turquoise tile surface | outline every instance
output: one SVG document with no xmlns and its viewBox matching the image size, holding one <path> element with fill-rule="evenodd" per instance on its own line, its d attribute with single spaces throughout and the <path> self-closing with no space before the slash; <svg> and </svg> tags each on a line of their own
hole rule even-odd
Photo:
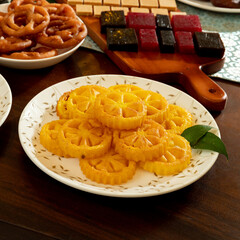
<svg viewBox="0 0 240 240">
<path fill-rule="evenodd" d="M 204 10 L 198 8 L 192 7 L 182 3 L 177 2 L 178 7 L 180 11 L 185 12 L 188 14 L 197 14 L 200 18 L 203 30 L 210 31 L 215 31 L 219 32 L 224 43 L 226 51 L 226 57 L 225 61 L 224 66 L 221 70 L 213 75 L 214 76 L 222 78 L 228 80 L 240 83 L 240 13 L 221 13 Z"/>
</svg>

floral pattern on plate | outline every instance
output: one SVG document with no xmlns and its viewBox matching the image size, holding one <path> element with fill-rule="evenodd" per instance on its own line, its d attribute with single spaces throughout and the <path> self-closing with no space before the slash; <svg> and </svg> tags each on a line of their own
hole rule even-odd
<svg viewBox="0 0 240 240">
<path fill-rule="evenodd" d="M 138 169 L 133 179 L 124 184 L 115 186 L 99 184 L 93 182 L 85 177 L 81 171 L 78 159 L 72 158 L 65 158 L 54 155 L 46 150 L 40 143 L 39 138 L 40 131 L 43 125 L 48 122 L 57 119 L 56 110 L 56 105 L 59 98 L 64 92 L 74 89 L 83 85 L 94 84 L 108 87 L 117 84 L 133 84 L 147 90 L 151 90 L 160 93 L 167 99 L 169 103 L 179 105 L 187 109 L 193 114 L 196 124 L 201 124 L 210 125 L 215 128 L 216 134 L 220 136 L 219 130 L 215 121 L 208 111 L 198 102 L 188 95 L 181 91 L 162 83 L 147 79 L 122 75 L 96 75 L 71 79 L 54 85 L 46 89 L 33 98 L 27 105 L 23 111 L 19 121 L 19 137 L 23 148 L 31 160 L 43 171 L 55 179 L 65 184 L 80 190 L 106 196 L 123 197 L 143 197 L 163 194 L 180 189 L 194 182 L 204 175 L 213 165 L 218 157 L 218 153 L 210 151 L 193 150 L 191 164 L 182 172 L 176 175 L 164 177 L 155 175 L 140 169 Z"/>
<path fill-rule="evenodd" d="M 12 103 L 12 95 L 11 90 L 7 82 L 3 77 L 4 76 L 0 75 L 0 126 L 4 123 L 7 117 L 8 116 L 11 109 Z"/>
</svg>

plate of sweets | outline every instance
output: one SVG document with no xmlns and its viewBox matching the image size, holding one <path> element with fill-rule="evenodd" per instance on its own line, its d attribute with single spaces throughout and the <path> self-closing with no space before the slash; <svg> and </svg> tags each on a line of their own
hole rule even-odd
<svg viewBox="0 0 240 240">
<path fill-rule="evenodd" d="M 144 197 L 164 194 L 178 190 L 191 184 L 196 181 L 209 171 L 218 157 L 218 153 L 208 150 L 191 149 L 190 144 L 181 134 L 186 129 L 194 125 L 205 125 L 214 128 L 214 134 L 220 137 L 220 131 L 214 119 L 204 106 L 187 94 L 177 89 L 156 81 L 144 78 L 124 75 L 95 75 L 70 79 L 54 85 L 44 90 L 34 97 L 25 107 L 19 120 L 19 136 L 23 149 L 34 164 L 40 169 L 54 179 L 73 188 L 100 195 L 116 197 Z"/>
<path fill-rule="evenodd" d="M 189 15 L 183 12 L 179 12 L 175 1 L 160 1 L 160 8 L 157 0 L 155 7 L 150 5 L 155 1 L 137 1 L 134 8 L 132 1 L 126 1 L 125 6 L 120 7 L 112 6 L 92 6 L 93 12 L 86 12 L 86 4 L 78 4 L 73 0 L 69 0 L 68 3 L 75 6 L 76 12 L 81 18 L 87 26 L 89 35 L 125 74 L 149 78 L 168 83 L 175 82 L 179 83 L 184 86 L 188 93 L 210 110 L 220 111 L 224 109 L 226 102 L 227 96 L 224 90 L 206 75 L 212 74 L 220 70 L 224 66 L 225 52 L 225 47 L 218 32 L 203 32 L 199 16 L 195 15 Z"/>
<path fill-rule="evenodd" d="M 0 73 L 0 126 L 4 123 L 10 112 L 12 104 L 12 95 L 11 90 L 7 82 Z"/>
<path fill-rule="evenodd" d="M 23 69 L 37 69 L 52 66 L 64 60 L 76 51 L 83 42 L 87 34 L 87 29 L 85 25 L 70 6 L 66 4 L 50 3 L 45 0 L 34 1 L 34 0 L 14 0 L 9 4 L 0 4 L 0 65 L 12 68 Z"/>
</svg>

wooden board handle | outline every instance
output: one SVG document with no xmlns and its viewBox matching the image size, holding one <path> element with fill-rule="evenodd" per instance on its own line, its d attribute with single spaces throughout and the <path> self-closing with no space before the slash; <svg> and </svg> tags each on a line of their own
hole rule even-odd
<svg viewBox="0 0 240 240">
<path fill-rule="evenodd" d="M 220 111 L 224 109 L 227 101 L 227 95 L 223 89 L 218 85 L 199 68 L 201 67 L 195 67 L 197 68 L 193 68 L 185 69 L 182 73 L 180 79 L 179 78 L 179 83 L 183 85 L 186 90 L 197 100 L 202 104 L 209 110 L 216 111 Z"/>
</svg>

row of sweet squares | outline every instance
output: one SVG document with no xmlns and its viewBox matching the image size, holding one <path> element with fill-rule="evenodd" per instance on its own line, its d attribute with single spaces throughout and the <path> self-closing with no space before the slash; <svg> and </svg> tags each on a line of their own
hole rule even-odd
<svg viewBox="0 0 240 240">
<path fill-rule="evenodd" d="M 134 12 L 143 12 L 147 13 L 151 12 L 155 15 L 158 14 L 162 14 L 167 15 L 172 12 L 177 12 L 177 5 L 175 0 L 67 0 L 67 3 L 73 7 L 78 15 L 85 15 L 99 17 L 102 11 L 110 11 L 123 10 L 126 16 L 129 11 Z"/>
<path fill-rule="evenodd" d="M 157 14 L 155 17 L 153 13 L 139 13 L 129 12 L 125 18 L 123 11 L 105 11 L 101 13 L 100 21 L 101 29 L 101 33 L 106 34 L 107 44 L 109 50 L 136 51 L 140 50 L 149 51 L 159 51 L 159 47 L 162 53 L 172 53 L 179 52 L 185 54 L 198 54 L 199 56 L 220 58 L 224 56 L 225 49 L 219 33 L 211 32 L 203 32 L 202 29 L 200 20 L 198 15 L 175 15 L 171 18 L 167 15 Z"/>
</svg>

